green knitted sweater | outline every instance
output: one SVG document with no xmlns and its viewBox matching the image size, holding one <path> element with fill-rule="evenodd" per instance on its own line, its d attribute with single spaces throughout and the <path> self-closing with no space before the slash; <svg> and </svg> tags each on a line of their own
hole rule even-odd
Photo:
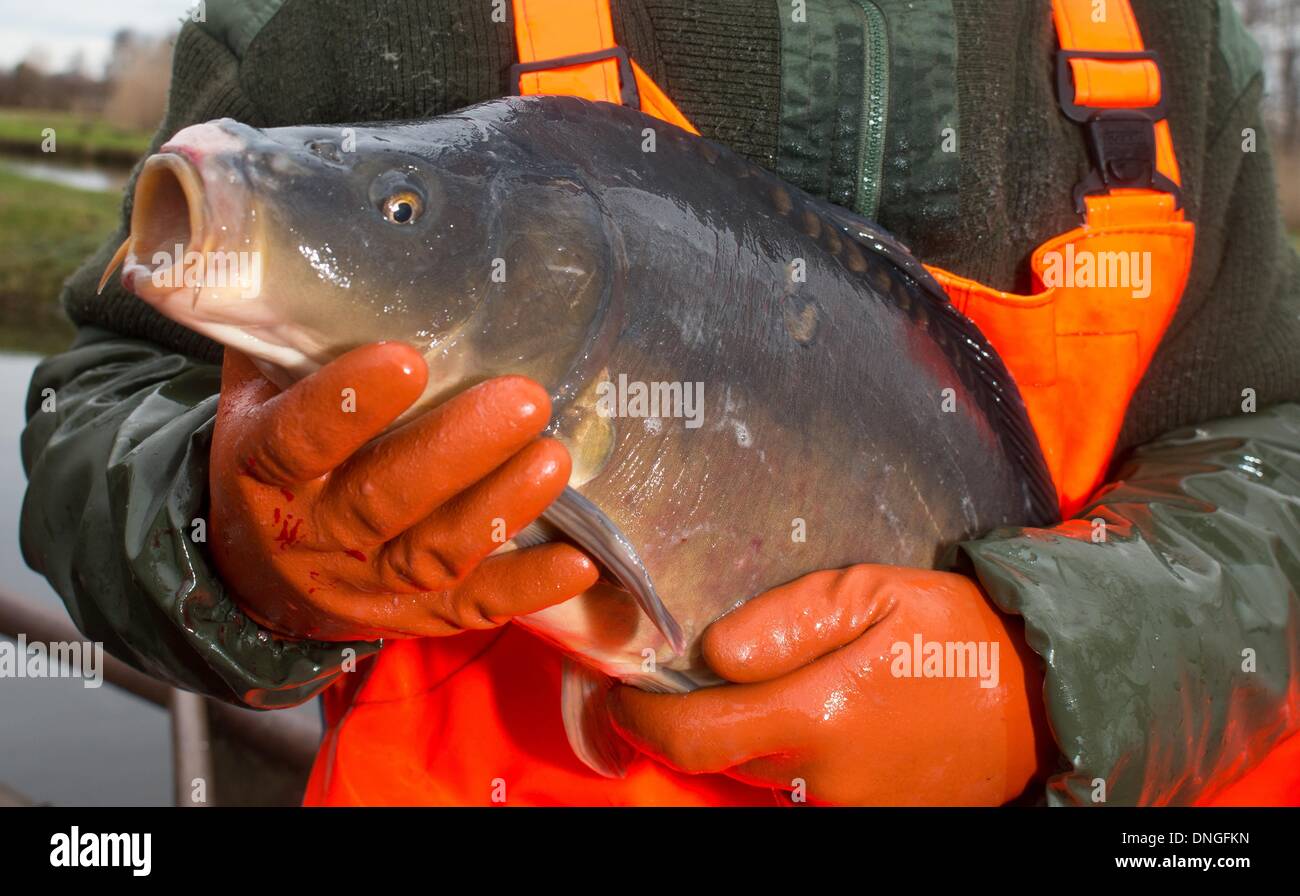
<svg viewBox="0 0 1300 896">
<path fill-rule="evenodd" d="M 1088 168 L 1083 133 L 1058 111 L 1053 84 L 1054 35 L 1048 4 L 982 0 L 807 0 L 803 22 L 787 0 L 615 0 L 615 35 L 703 132 L 804 187 L 880 220 L 925 260 L 1002 289 L 1027 290 L 1029 254 L 1040 242 L 1077 224 L 1069 192 Z M 1147 45 L 1162 54 L 1169 111 L 1189 215 L 1198 225 L 1194 267 L 1181 307 L 1128 411 L 1121 449 L 1183 425 L 1240 412 L 1243 389 L 1255 389 L 1259 406 L 1300 399 L 1300 267 L 1277 214 L 1273 176 L 1258 113 L 1262 84 L 1257 51 L 1225 0 L 1133 0 Z M 411 118 L 434 115 L 504 94 L 514 57 L 512 22 L 492 20 L 495 4 L 479 0 L 211 0 L 205 23 L 185 25 L 178 39 L 169 111 L 154 144 L 190 123 L 227 115 L 258 126 Z M 167 321 L 116 285 L 96 298 L 94 284 L 122 235 L 121 231 L 66 284 L 63 300 L 72 320 L 151 340 L 207 360 L 219 357 L 218 346 Z M 1258 151 L 1242 151 L 1246 128 L 1257 131 Z M 956 152 L 941 151 L 944 134 L 955 135 Z"/>
</svg>

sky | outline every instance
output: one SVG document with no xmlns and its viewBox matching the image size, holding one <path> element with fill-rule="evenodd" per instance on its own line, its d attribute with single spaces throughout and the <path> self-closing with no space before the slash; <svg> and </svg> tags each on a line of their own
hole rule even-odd
<svg viewBox="0 0 1300 896">
<path fill-rule="evenodd" d="M 124 27 L 150 34 L 164 34 L 178 29 L 180 21 L 195 4 L 195 0 L 0 0 L 0 66 L 8 67 L 24 59 L 34 47 L 41 50 L 49 70 L 61 71 L 78 50 L 84 52 L 90 74 L 99 74 L 107 58 L 113 33 Z"/>
</svg>

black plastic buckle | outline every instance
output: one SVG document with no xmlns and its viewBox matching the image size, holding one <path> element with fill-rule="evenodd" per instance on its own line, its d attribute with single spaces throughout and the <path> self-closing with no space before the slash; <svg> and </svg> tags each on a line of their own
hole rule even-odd
<svg viewBox="0 0 1300 896">
<path fill-rule="evenodd" d="M 1060 50 L 1057 55 L 1057 86 L 1060 105 L 1068 118 L 1085 126 L 1093 168 L 1074 189 L 1074 203 L 1079 214 L 1086 214 L 1085 197 L 1119 188 L 1140 188 L 1161 190 L 1172 194 L 1177 208 L 1181 208 L 1182 198 L 1179 186 L 1158 170 L 1155 125 L 1166 116 L 1163 89 L 1160 102 L 1153 106 L 1136 108 L 1103 108 L 1077 105 L 1070 59 L 1078 58 L 1120 60 L 1150 60 L 1156 63 L 1163 81 L 1158 55 L 1153 51 L 1113 52 Z"/>
<path fill-rule="evenodd" d="M 623 47 L 618 46 L 592 52 L 512 65 L 510 72 L 511 93 L 520 94 L 520 78 L 522 74 L 568 67 L 611 59 L 616 59 L 620 80 L 620 98 L 622 105 L 637 109 L 641 107 L 640 99 L 635 77 L 630 58 Z"/>
</svg>

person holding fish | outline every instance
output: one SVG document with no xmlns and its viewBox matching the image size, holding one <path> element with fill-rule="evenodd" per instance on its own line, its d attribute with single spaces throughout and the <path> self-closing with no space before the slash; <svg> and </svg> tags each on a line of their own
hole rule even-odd
<svg viewBox="0 0 1300 896">
<path fill-rule="evenodd" d="M 1259 58 L 1228 3 L 1074 2 L 676 0 L 344 3 L 280 0 L 252 5 L 212 2 L 179 36 L 169 114 L 127 197 L 123 230 L 69 282 L 63 299 L 80 330 L 76 344 L 37 369 L 22 450 L 31 481 L 23 512 L 24 557 L 62 594 L 80 628 L 122 659 L 182 687 L 267 710 L 322 696 L 327 727 L 305 800 L 317 804 L 704 805 L 1300 802 L 1299 742 L 1300 266 L 1277 219 L 1268 152 L 1240 136 L 1258 131 Z"/>
</svg>

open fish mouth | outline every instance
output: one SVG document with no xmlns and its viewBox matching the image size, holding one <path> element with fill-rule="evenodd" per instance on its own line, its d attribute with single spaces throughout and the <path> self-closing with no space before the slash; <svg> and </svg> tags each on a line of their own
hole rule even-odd
<svg viewBox="0 0 1300 896">
<path fill-rule="evenodd" d="M 178 284 L 158 275 L 175 273 L 177 258 L 183 259 L 192 252 L 203 260 L 211 248 L 209 244 L 208 212 L 202 178 L 191 159 L 180 152 L 164 151 L 147 158 L 138 178 L 131 217 L 131 233 L 124 245 L 122 282 L 125 288 L 147 299 L 159 297 L 156 292 L 184 288 L 184 279 Z"/>
<path fill-rule="evenodd" d="M 118 265 L 122 266 L 122 286 L 182 324 L 190 325 L 200 315 L 200 298 L 210 305 L 232 299 L 254 297 L 260 288 L 261 268 L 253 216 L 243 159 L 246 147 L 245 140 L 219 122 L 187 127 L 144 162 L 135 185 L 129 235 L 112 260 L 100 283 L 100 291 Z"/>
</svg>

